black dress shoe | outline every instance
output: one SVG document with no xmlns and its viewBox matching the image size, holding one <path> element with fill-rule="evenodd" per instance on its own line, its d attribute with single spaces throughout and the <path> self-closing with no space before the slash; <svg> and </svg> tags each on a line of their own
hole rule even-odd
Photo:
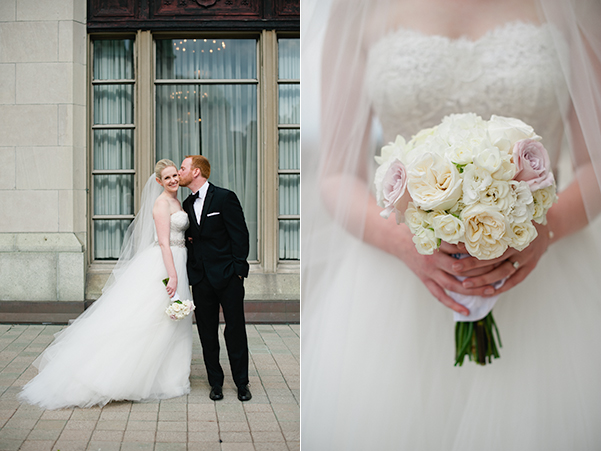
<svg viewBox="0 0 601 451">
<path fill-rule="evenodd" d="M 209 395 L 210 399 L 215 401 L 223 399 L 223 395 L 222 388 L 223 387 L 215 385 L 217 386 L 213 386 L 211 390 Z"/>
<path fill-rule="evenodd" d="M 252 397 L 251 393 L 247 385 L 243 385 L 238 387 L 238 399 L 241 401 L 247 401 L 251 399 Z"/>
</svg>

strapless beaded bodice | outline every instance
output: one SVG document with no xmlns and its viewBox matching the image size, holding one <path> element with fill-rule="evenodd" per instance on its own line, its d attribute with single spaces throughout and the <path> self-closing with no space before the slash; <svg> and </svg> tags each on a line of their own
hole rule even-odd
<svg viewBox="0 0 601 451">
<path fill-rule="evenodd" d="M 408 139 L 422 128 L 434 126 L 447 114 L 473 112 L 488 120 L 492 114 L 518 118 L 532 126 L 543 141 L 555 163 L 562 136 L 562 117 L 558 99 L 566 94 L 550 26 L 516 22 L 509 22 L 490 31 L 475 41 L 466 38 L 452 39 L 443 36 L 427 35 L 411 29 L 399 29 L 388 34 L 374 44 L 369 53 L 366 79 L 374 109 L 382 125 L 385 142 L 392 141 L 398 133 Z"/>
<path fill-rule="evenodd" d="M 171 246 L 185 247 L 185 232 L 189 225 L 189 221 L 188 214 L 184 211 L 179 211 L 171 214 L 170 231 L 170 240 Z M 156 233 L 155 236 L 155 244 L 159 244 L 156 240 Z"/>
</svg>

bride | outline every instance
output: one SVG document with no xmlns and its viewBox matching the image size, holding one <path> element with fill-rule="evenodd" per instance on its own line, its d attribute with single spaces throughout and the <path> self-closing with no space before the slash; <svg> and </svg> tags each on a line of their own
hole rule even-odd
<svg viewBox="0 0 601 451">
<path fill-rule="evenodd" d="M 189 379 L 192 348 L 192 335 L 191 314 L 180 321 L 173 321 L 164 313 L 176 291 L 181 300 L 191 299 L 186 271 L 187 254 L 184 241 L 184 232 L 188 225 L 188 216 L 182 209 L 177 197 L 179 178 L 175 164 L 165 159 L 158 162 L 143 191 L 141 209 L 128 230 L 120 258 L 100 298 L 68 327 L 59 333 L 54 341 L 34 363 L 39 369 L 39 374 L 26 384 L 19 396 L 20 400 L 47 409 L 55 409 L 76 406 L 80 407 L 101 406 L 115 400 L 142 400 L 172 398 L 189 393 L 190 388 Z M 168 277 L 166 287 L 162 281 Z"/>
<path fill-rule="evenodd" d="M 333 0 L 327 15 L 327 3 L 303 1 L 303 239 L 302 444 L 310 450 L 596 450 L 601 449 L 601 354 L 598 349 L 601 338 L 601 223 L 596 217 L 601 208 L 601 65 L 600 6 L 598 1 L 508 0 Z M 381 218 L 371 189 L 377 149 L 400 134 L 407 139 L 425 127 L 433 127 L 447 114 L 471 112 L 488 119 L 492 114 L 519 118 L 534 128 L 548 150 L 561 186 L 559 201 L 548 213 L 548 223 L 538 229 L 538 238 L 522 252 L 511 250 L 495 261 L 453 260 L 454 247 L 446 244 L 431 257 L 417 254 L 407 227 Z M 500 358 L 483 367 L 467 361 L 462 367 L 454 367 L 453 311 L 466 314 L 467 310 L 448 295 L 448 291 L 483 296 L 500 295 L 494 310 L 503 345 Z M 496 291 L 492 284 L 506 277 L 506 283 Z M 573 169 L 561 151 L 571 152 Z M 315 107 L 321 105 L 321 121 L 317 123 Z M 322 68 L 315 67 L 321 53 Z M 468 277 L 460 283 L 454 276 Z"/>
</svg>

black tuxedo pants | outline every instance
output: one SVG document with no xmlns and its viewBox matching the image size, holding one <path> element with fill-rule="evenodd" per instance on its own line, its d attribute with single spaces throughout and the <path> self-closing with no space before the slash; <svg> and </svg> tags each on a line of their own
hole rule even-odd
<svg viewBox="0 0 601 451">
<path fill-rule="evenodd" d="M 192 287 L 193 296 L 196 307 L 195 311 L 196 321 L 200 337 L 209 384 L 223 386 L 224 378 L 224 373 L 219 361 L 220 348 L 218 336 L 219 322 L 219 310 L 220 304 L 223 311 L 225 323 L 224 335 L 233 379 L 237 386 L 249 384 L 248 373 L 249 357 L 243 304 L 244 296 L 244 281 L 234 274 L 225 288 L 216 290 L 209 282 L 206 277 L 200 282 Z"/>
</svg>

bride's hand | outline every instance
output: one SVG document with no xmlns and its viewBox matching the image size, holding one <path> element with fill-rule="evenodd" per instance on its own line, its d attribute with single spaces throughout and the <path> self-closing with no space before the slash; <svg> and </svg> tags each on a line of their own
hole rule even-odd
<svg viewBox="0 0 601 451">
<path fill-rule="evenodd" d="M 464 288 L 475 288 L 483 286 L 488 286 L 493 283 L 503 279 L 507 279 L 503 285 L 495 292 L 498 294 L 505 292 L 512 288 L 524 280 L 536 266 L 538 262 L 547 249 L 550 243 L 550 239 L 549 230 L 547 226 L 535 224 L 538 232 L 538 235 L 532 243 L 522 251 L 518 251 L 510 247 L 500 258 L 488 261 L 497 266 L 487 273 L 479 275 L 471 274 L 463 282 Z M 465 262 L 464 267 L 464 275 L 478 267 L 477 259 L 476 263 L 472 261 Z"/>
<path fill-rule="evenodd" d="M 176 292 L 177 288 L 177 277 L 170 277 L 168 282 L 166 286 L 166 290 L 170 298 L 174 296 Z"/>
<path fill-rule="evenodd" d="M 466 295 L 491 296 L 497 293 L 492 286 L 484 284 L 473 288 L 467 288 L 454 276 L 464 276 L 481 277 L 492 272 L 496 268 L 495 263 L 479 261 L 471 256 L 459 261 L 450 255 L 460 253 L 466 253 L 465 247 L 449 244 L 443 242 L 438 250 L 431 255 L 422 255 L 417 252 L 411 238 L 411 232 L 405 227 L 398 227 L 404 231 L 400 244 L 400 251 L 398 255 L 418 277 L 434 297 L 444 305 L 456 312 L 467 316 L 470 312 L 467 308 L 453 300 L 446 292 L 446 290 Z"/>
</svg>

